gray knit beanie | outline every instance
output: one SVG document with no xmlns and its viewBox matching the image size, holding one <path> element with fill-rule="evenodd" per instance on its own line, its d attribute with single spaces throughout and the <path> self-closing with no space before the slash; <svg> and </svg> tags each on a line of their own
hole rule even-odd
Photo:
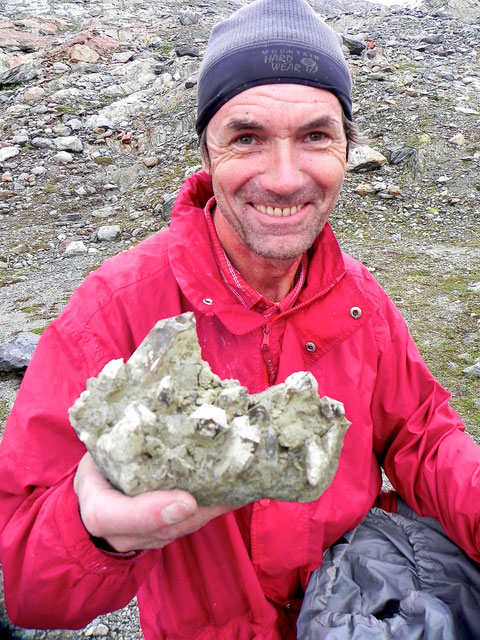
<svg viewBox="0 0 480 640">
<path fill-rule="evenodd" d="M 256 0 L 213 28 L 200 70 L 198 82 L 198 113 L 196 128 L 199 136 L 212 117 L 227 101 L 248 88 L 264 84 L 287 83 L 301 84 L 329 90 L 338 98 L 347 117 L 352 120 L 351 85 L 350 75 L 342 51 L 341 37 L 318 17 L 306 0 Z"/>
</svg>

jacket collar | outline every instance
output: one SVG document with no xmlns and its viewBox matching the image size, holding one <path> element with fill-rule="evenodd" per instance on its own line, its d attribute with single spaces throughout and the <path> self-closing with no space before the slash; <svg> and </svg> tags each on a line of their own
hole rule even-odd
<svg viewBox="0 0 480 640">
<path fill-rule="evenodd" d="M 177 197 L 171 216 L 168 253 L 172 270 L 183 293 L 195 308 L 201 313 L 213 314 L 234 334 L 240 335 L 266 324 L 266 320 L 263 315 L 245 308 L 239 304 L 221 278 L 211 245 L 204 214 L 204 207 L 213 194 L 210 176 L 202 171 L 187 179 Z M 337 241 L 328 222 L 309 251 L 309 266 L 306 281 L 293 312 L 300 305 L 304 306 L 332 288 L 345 274 L 345 267 L 342 254 Z"/>
</svg>

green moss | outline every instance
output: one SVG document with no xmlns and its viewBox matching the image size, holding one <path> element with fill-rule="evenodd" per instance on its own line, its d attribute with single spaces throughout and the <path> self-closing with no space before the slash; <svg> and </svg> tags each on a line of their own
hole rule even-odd
<svg viewBox="0 0 480 640">
<path fill-rule="evenodd" d="M 113 161 L 110 157 L 104 156 L 98 156 L 93 159 L 94 163 L 98 165 L 105 166 L 112 165 Z"/>
<path fill-rule="evenodd" d="M 42 335 L 48 325 L 43 326 L 45 327 L 40 327 L 34 328 L 29 330 L 30 332 L 38 335 Z"/>
<path fill-rule="evenodd" d="M 407 62 L 403 63 L 395 63 L 394 66 L 399 72 L 415 72 L 419 70 L 420 69 L 420 65 L 416 63 L 412 62 Z"/>
<path fill-rule="evenodd" d="M 47 195 L 53 194 L 55 190 L 53 185 L 51 184 L 47 184 L 44 189 L 44 193 Z"/>
<path fill-rule="evenodd" d="M 64 105 L 58 105 L 56 108 L 57 111 L 63 114 L 68 115 L 76 115 L 78 111 L 77 109 L 68 105 L 62 104 Z"/>
<path fill-rule="evenodd" d="M 6 84 L 0 85 L 0 91 L 12 91 L 18 88 L 21 85 L 18 83 L 15 83 L 11 84 Z"/>
<path fill-rule="evenodd" d="M 0 423 L 1 423 L 5 422 L 8 416 L 10 410 L 10 406 L 8 402 L 5 400 L 0 400 Z"/>
<path fill-rule="evenodd" d="M 27 314 L 31 314 L 35 313 L 40 309 L 41 305 L 39 304 L 32 304 L 34 305 L 24 307 L 19 310 L 23 311 L 21 312 Z"/>
</svg>

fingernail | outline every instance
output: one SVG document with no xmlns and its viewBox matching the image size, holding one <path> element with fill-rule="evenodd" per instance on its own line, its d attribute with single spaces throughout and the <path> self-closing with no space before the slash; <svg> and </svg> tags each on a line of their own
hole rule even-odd
<svg viewBox="0 0 480 640">
<path fill-rule="evenodd" d="M 162 510 L 162 515 L 165 522 L 168 525 L 179 523 L 187 518 L 193 513 L 193 509 L 191 505 L 178 501 L 177 501 L 165 506 Z"/>
</svg>

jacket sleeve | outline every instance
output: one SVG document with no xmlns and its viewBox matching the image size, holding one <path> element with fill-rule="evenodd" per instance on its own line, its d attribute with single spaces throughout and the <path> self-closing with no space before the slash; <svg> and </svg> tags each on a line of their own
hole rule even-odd
<svg viewBox="0 0 480 640">
<path fill-rule="evenodd" d="M 103 365 L 100 350 L 79 348 L 80 337 L 67 329 L 61 317 L 49 327 L 41 338 L 22 384 L 7 424 L 0 448 L 0 560 L 3 568 L 5 600 L 8 613 L 12 621 L 19 626 L 39 628 L 82 628 L 97 615 L 123 607 L 134 595 L 152 565 L 156 552 L 144 552 L 130 557 L 104 552 L 95 547 L 81 521 L 73 481 L 77 465 L 85 450 L 69 423 L 67 411 L 84 388 L 87 377 L 97 373 Z M 75 310 L 69 315 L 75 317 Z"/>
<path fill-rule="evenodd" d="M 439 520 L 449 536 L 475 560 L 480 562 L 480 449 L 464 431 L 465 425 L 449 404 L 450 394 L 435 380 L 425 365 L 400 313 L 386 296 L 383 300 L 382 321 L 377 323 L 377 333 L 379 344 L 377 379 L 372 399 L 371 410 L 374 427 L 374 449 L 391 482 L 406 503 L 418 513 Z"/>
</svg>

